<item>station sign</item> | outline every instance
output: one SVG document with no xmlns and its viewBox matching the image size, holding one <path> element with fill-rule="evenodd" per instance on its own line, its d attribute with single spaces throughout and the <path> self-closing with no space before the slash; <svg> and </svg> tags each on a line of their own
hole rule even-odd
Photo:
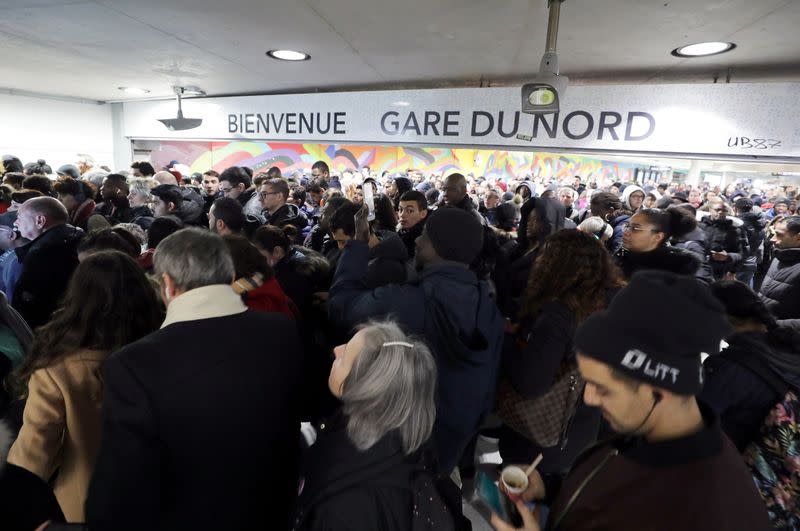
<svg viewBox="0 0 800 531">
<path fill-rule="evenodd" d="M 175 101 L 147 101 L 123 103 L 123 136 L 139 139 L 243 140 L 302 143 L 355 143 L 466 147 L 494 147 L 514 149 L 604 151 L 732 158 L 800 159 L 800 84 L 793 83 L 762 84 L 600 85 L 570 86 L 561 99 L 561 110 L 558 114 L 536 115 L 521 113 L 519 87 L 325 93 L 188 99 L 182 103 L 185 117 L 203 119 L 201 127 L 183 131 L 169 131 L 157 120 L 175 116 Z"/>
</svg>

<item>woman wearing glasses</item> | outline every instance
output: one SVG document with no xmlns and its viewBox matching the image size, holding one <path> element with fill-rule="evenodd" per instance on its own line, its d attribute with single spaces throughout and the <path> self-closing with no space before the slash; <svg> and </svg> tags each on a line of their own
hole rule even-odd
<svg viewBox="0 0 800 531">
<path fill-rule="evenodd" d="M 700 257 L 686 250 L 668 245 L 670 238 L 680 238 L 696 228 L 696 221 L 684 210 L 671 208 L 666 210 L 658 209 L 644 209 L 633 215 L 623 230 L 622 246 L 613 255 L 627 280 L 638 270 L 653 269 L 669 271 L 677 274 L 695 276 L 701 264 Z"/>
</svg>

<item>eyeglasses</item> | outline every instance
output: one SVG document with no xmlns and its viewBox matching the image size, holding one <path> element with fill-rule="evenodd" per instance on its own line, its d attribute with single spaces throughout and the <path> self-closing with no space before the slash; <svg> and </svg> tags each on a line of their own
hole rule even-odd
<svg viewBox="0 0 800 531">
<path fill-rule="evenodd" d="M 259 194 L 260 198 L 264 199 L 265 198 L 269 195 L 277 195 L 281 193 L 282 192 L 260 192 Z"/>
<path fill-rule="evenodd" d="M 219 190 L 221 193 L 226 194 L 232 190 L 234 188 L 232 187 L 226 188 L 220 187 Z"/>
<path fill-rule="evenodd" d="M 624 232 L 636 232 L 636 233 L 644 231 L 658 232 L 660 232 L 650 228 L 628 225 L 622 228 Z"/>
</svg>

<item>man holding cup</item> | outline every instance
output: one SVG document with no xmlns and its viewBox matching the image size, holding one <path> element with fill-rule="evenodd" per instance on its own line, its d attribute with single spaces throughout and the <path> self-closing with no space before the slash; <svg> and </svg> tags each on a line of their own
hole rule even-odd
<svg viewBox="0 0 800 531">
<path fill-rule="evenodd" d="M 635 530 L 641 529 L 746 531 L 771 529 L 766 508 L 739 453 L 723 432 L 715 412 L 695 398 L 704 386 L 701 353 L 718 354 L 721 339 L 731 331 L 723 308 L 706 287 L 693 279 L 655 270 L 636 273 L 627 287 L 616 296 L 607 310 L 591 316 L 577 330 L 575 340 L 579 368 L 586 382 L 584 397 L 586 405 L 600 408 L 604 417 L 620 437 L 586 450 L 563 481 L 531 472 L 523 500 L 551 500 L 547 527 L 564 531 L 596 529 Z M 526 531 L 539 531 L 539 524 L 522 501 L 516 502 Z M 514 529 L 494 515 L 492 522 L 498 531 Z"/>
</svg>

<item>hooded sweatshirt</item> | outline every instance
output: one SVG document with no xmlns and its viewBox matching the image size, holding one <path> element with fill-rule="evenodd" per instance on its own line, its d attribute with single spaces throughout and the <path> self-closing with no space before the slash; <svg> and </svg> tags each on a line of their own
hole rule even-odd
<svg viewBox="0 0 800 531">
<path fill-rule="evenodd" d="M 515 191 L 519 194 L 520 189 L 524 187 L 527 188 L 530 192 L 530 198 L 535 197 L 536 192 L 536 188 L 535 184 L 531 181 L 524 181 L 523 183 L 518 186 L 517 187 Z"/>
<path fill-rule="evenodd" d="M 646 196 L 645 190 L 636 185 L 628 185 L 624 190 L 622 194 L 621 199 L 626 208 L 632 211 L 636 211 L 638 209 L 634 209 L 630 203 L 630 196 L 635 192 L 640 192 Z"/>
</svg>

